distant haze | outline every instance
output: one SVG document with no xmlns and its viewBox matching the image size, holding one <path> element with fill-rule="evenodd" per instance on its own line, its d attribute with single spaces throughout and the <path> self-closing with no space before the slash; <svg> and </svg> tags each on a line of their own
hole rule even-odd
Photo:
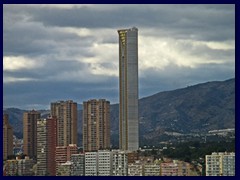
<svg viewBox="0 0 240 180">
<path fill-rule="evenodd" d="M 3 4 L 3 108 L 14 107 L 25 109 L 49 109 L 52 101 L 72 99 L 79 104 L 89 99 L 102 98 L 109 100 L 111 104 L 118 103 L 118 38 L 117 29 L 137 27 L 139 31 L 139 86 L 140 98 L 162 91 L 171 90 L 209 81 L 224 80 L 235 77 L 235 5 L 225 4 L 188 5 L 184 4 L 178 5 L 155 4 L 151 5 L 99 5 L 21 5 Z"/>
</svg>

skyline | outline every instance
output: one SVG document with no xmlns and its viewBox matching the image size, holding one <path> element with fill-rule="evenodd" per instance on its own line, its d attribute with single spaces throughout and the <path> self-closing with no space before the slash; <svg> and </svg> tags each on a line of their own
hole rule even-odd
<svg viewBox="0 0 240 180">
<path fill-rule="evenodd" d="M 235 5 L 162 5 L 3 5 L 3 108 L 16 107 L 24 109 L 49 109 L 51 102 L 72 99 L 80 104 L 89 99 L 107 99 L 113 104 L 118 102 L 118 40 L 117 29 L 136 26 L 139 30 L 139 98 L 154 94 L 163 91 L 171 90 L 209 81 L 229 79 L 235 77 Z M 121 23 L 121 19 L 125 19 L 125 24 Z"/>
</svg>

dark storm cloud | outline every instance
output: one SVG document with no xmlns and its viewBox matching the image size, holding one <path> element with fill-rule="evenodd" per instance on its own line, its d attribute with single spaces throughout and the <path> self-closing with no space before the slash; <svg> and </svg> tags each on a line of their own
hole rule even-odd
<svg viewBox="0 0 240 180">
<path fill-rule="evenodd" d="M 70 9 L 66 9 L 39 7 L 24 7 L 20 8 L 20 12 L 24 11 L 26 14 L 30 14 L 30 21 L 37 21 L 42 23 L 46 26 L 69 27 L 94 28 L 117 28 L 137 26 L 137 27 L 148 28 L 154 27 L 155 34 L 158 34 L 157 27 L 160 31 L 159 35 L 165 36 L 165 35 L 178 38 L 190 38 L 200 40 L 215 40 L 220 41 L 225 40 L 234 39 L 234 30 L 233 28 L 235 23 L 234 18 L 234 5 L 158 5 L 155 7 L 147 5 L 121 5 L 117 8 L 111 9 L 115 5 L 98 5 L 101 6 L 105 6 L 105 10 L 89 7 L 77 7 Z"/>
<path fill-rule="evenodd" d="M 94 39 L 90 37 L 83 37 L 79 38 L 76 34 L 62 32 L 58 30 L 54 30 L 46 28 L 40 24 L 35 22 L 25 22 L 15 24 L 10 27 L 6 26 L 6 29 L 4 26 L 4 31 L 3 42 L 4 46 L 3 47 L 4 56 L 15 55 L 20 55 L 22 54 L 32 56 L 53 53 L 57 54 L 59 49 L 62 47 L 66 48 L 67 47 L 71 48 L 72 52 L 75 50 L 79 53 L 79 48 L 77 51 L 74 47 L 82 48 L 83 50 L 87 46 L 93 43 Z M 81 52 L 85 55 L 93 56 L 86 50 Z"/>
<path fill-rule="evenodd" d="M 81 83 L 81 85 L 76 82 L 67 81 L 63 82 L 51 81 L 38 81 L 10 83 L 5 85 L 3 89 L 4 91 L 3 102 L 6 108 L 12 106 L 22 108 L 30 108 L 32 104 L 32 108 L 49 108 L 49 104 L 54 101 L 61 100 L 65 100 L 72 99 L 77 102 L 80 103 L 89 99 L 90 98 L 105 98 L 107 97 L 116 100 L 118 90 L 117 87 L 117 79 L 111 78 L 104 82 L 98 83 Z M 98 91 L 101 90 L 101 93 Z"/>
<path fill-rule="evenodd" d="M 48 106 L 50 102 L 62 99 L 72 99 L 80 103 L 91 98 L 105 98 L 114 103 L 118 103 L 118 78 L 115 71 L 118 71 L 118 40 L 117 29 L 136 26 L 139 30 L 139 41 L 143 40 L 139 46 L 139 65 L 144 62 L 152 64 L 153 52 L 162 52 L 156 55 L 157 60 L 153 67 L 143 67 L 139 71 L 139 81 L 140 97 L 149 95 L 161 91 L 170 90 L 194 84 L 215 80 L 223 80 L 234 77 L 235 70 L 234 66 L 235 56 L 235 14 L 234 5 L 167 5 L 112 5 L 76 6 L 69 8 L 58 8 L 46 5 L 3 5 L 3 51 L 4 57 L 17 57 L 22 57 L 34 62 L 35 67 L 29 68 L 5 68 L 3 74 L 4 78 L 13 78 L 4 83 L 3 105 L 7 107 L 12 106 L 27 108 L 35 106 L 39 108 Z M 160 44 L 164 40 L 171 51 L 168 55 L 164 49 L 153 44 Z M 207 42 L 217 42 L 222 43 L 223 48 L 209 47 Z M 178 61 L 188 61 L 184 64 L 177 65 Z M 167 65 L 162 67 L 162 62 L 165 58 Z M 141 56 L 140 49 L 148 52 Z M 80 33 L 80 28 L 87 31 Z M 223 47 L 227 43 L 230 47 Z M 145 49 L 141 48 L 146 45 Z"/>
</svg>

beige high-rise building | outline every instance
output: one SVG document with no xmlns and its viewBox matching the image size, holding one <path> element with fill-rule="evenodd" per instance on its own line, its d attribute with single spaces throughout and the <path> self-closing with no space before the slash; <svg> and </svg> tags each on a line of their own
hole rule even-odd
<svg viewBox="0 0 240 180">
<path fill-rule="evenodd" d="M 38 119 L 37 122 L 37 175 L 46 175 L 55 176 L 56 174 L 56 164 L 55 160 L 56 148 L 56 117 L 52 117 L 50 116 L 46 119 Z"/>
<path fill-rule="evenodd" d="M 4 114 L 3 117 L 3 158 L 4 160 L 8 158 L 7 157 L 8 155 L 12 155 L 13 153 L 13 129 L 9 123 L 9 119 L 8 114 Z"/>
<path fill-rule="evenodd" d="M 94 99 L 83 103 L 83 145 L 84 151 L 93 151 L 105 149 L 109 149 L 110 147 L 110 102 L 105 100 L 106 99 L 100 99 L 98 100 Z"/>
<path fill-rule="evenodd" d="M 119 102 L 120 100 L 119 107 L 119 148 L 122 150 L 136 151 L 139 147 L 139 134 L 138 111 L 138 29 L 134 27 L 130 29 L 124 29 L 118 30 L 119 38 Z"/>
<path fill-rule="evenodd" d="M 69 100 L 67 101 L 60 101 L 52 103 L 51 104 L 51 115 L 57 117 L 57 146 L 67 146 L 70 144 L 77 144 L 77 103 L 72 101 L 73 100 Z"/>
<path fill-rule="evenodd" d="M 37 120 L 40 119 L 40 112 L 34 110 L 27 112 L 26 111 L 23 115 L 23 147 L 24 154 L 28 155 L 31 159 L 32 158 L 36 159 L 37 155 Z"/>
</svg>

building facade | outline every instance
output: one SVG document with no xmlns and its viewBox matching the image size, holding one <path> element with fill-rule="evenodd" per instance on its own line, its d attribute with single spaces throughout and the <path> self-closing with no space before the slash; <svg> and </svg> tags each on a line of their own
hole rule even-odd
<svg viewBox="0 0 240 180">
<path fill-rule="evenodd" d="M 235 176 L 235 154 L 234 152 L 230 153 L 225 152 L 220 152 L 218 153 L 214 152 L 210 155 L 206 155 L 205 157 L 206 169 L 206 176 Z"/>
<path fill-rule="evenodd" d="M 37 175 L 41 176 L 45 176 L 48 175 L 47 166 L 47 120 L 45 119 L 38 119 L 37 122 Z"/>
<path fill-rule="evenodd" d="M 84 106 L 83 113 L 83 143 L 84 151 L 94 151 L 102 149 L 109 149 L 110 147 L 110 102 L 105 100 L 106 99 L 100 99 L 98 100 L 94 99 L 86 102 L 83 102 L 83 108 Z"/>
<path fill-rule="evenodd" d="M 160 163 L 152 162 L 154 163 L 148 163 L 144 164 L 144 170 L 143 168 L 144 174 L 144 176 L 160 176 Z"/>
<path fill-rule="evenodd" d="M 72 154 L 71 157 L 71 159 L 70 159 L 72 163 L 72 170 L 71 175 L 74 176 L 85 176 L 85 155 L 83 154 Z"/>
<path fill-rule="evenodd" d="M 124 151 L 114 150 L 112 152 L 112 175 L 115 176 L 127 176 L 128 174 L 128 153 Z"/>
<path fill-rule="evenodd" d="M 161 176 L 178 176 L 178 164 L 173 162 L 168 162 L 170 163 L 161 163 Z"/>
<path fill-rule="evenodd" d="M 98 176 L 111 176 L 112 174 L 112 152 L 108 150 L 99 150 L 98 153 Z"/>
<path fill-rule="evenodd" d="M 98 165 L 97 167 L 98 161 L 98 153 L 96 152 L 86 152 L 85 155 L 85 176 L 97 176 L 98 174 Z"/>
<path fill-rule="evenodd" d="M 7 176 L 17 176 L 18 174 L 18 162 L 15 158 L 14 160 L 7 160 L 4 166 L 4 175 Z"/>
<path fill-rule="evenodd" d="M 24 154 L 28 155 L 31 159 L 32 158 L 36 159 L 37 155 L 37 120 L 40 119 L 40 112 L 33 110 L 32 111 L 26 112 L 23 115 L 23 143 L 24 141 L 23 148 Z"/>
<path fill-rule="evenodd" d="M 55 176 L 56 174 L 56 163 L 55 159 L 57 142 L 57 120 L 56 116 L 49 116 L 47 119 L 47 153 L 47 166 L 48 174 L 51 176 Z"/>
<path fill-rule="evenodd" d="M 233 151 L 232 153 L 224 154 L 222 159 L 223 175 L 224 176 L 235 176 L 235 154 Z"/>
<path fill-rule="evenodd" d="M 60 101 L 51 103 L 51 114 L 52 116 L 56 116 L 57 120 L 57 146 L 67 146 L 70 144 L 77 144 L 77 103 L 72 101 L 73 100 L 70 100 L 66 101 Z"/>
<path fill-rule="evenodd" d="M 58 166 L 57 173 L 56 171 L 56 176 L 72 176 L 72 167 L 73 163 L 70 161 L 68 161 L 59 165 Z"/>
<path fill-rule="evenodd" d="M 120 87 L 119 94 L 119 102 L 120 100 L 119 107 L 119 133 L 120 131 L 119 140 L 119 146 L 121 150 L 127 150 L 134 151 L 138 150 L 139 146 L 139 134 L 138 111 L 138 29 L 134 27 L 130 29 L 124 29 L 118 30 L 119 38 L 119 89 Z"/>
<path fill-rule="evenodd" d="M 76 144 L 69 144 L 69 146 L 57 146 L 56 149 L 56 153 L 55 157 L 56 163 L 56 172 L 57 170 L 59 165 L 71 160 L 71 156 L 72 154 L 76 154 L 78 153 L 78 149 Z"/>
<path fill-rule="evenodd" d="M 56 149 L 57 136 L 56 129 L 56 124 L 57 120 L 56 117 L 49 117 L 46 119 L 38 119 L 37 122 L 37 175 L 46 175 L 55 176 L 56 174 L 56 163 L 55 159 Z"/>
<path fill-rule="evenodd" d="M 143 176 L 143 166 L 142 161 L 141 163 L 138 159 L 137 161 L 129 163 L 128 164 L 128 176 Z"/>
<path fill-rule="evenodd" d="M 8 114 L 4 114 L 3 117 L 3 160 L 6 160 L 8 155 L 12 155 L 13 153 L 13 129 L 11 125 L 9 123 L 9 118 Z"/>
<path fill-rule="evenodd" d="M 24 159 L 17 159 L 18 163 L 18 175 L 21 176 L 32 176 L 34 175 L 33 171 L 33 167 L 34 163 L 35 163 L 33 159 L 31 159 L 27 156 L 26 155 Z"/>
</svg>

